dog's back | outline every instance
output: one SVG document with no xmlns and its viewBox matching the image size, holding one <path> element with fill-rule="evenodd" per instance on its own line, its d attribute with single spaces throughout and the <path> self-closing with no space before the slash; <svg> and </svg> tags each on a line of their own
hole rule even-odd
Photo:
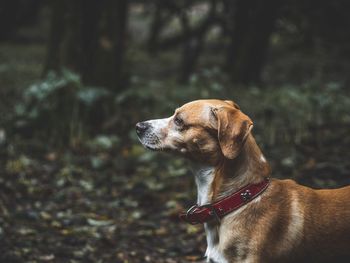
<svg viewBox="0 0 350 263">
<path fill-rule="evenodd" d="M 296 184 L 293 180 L 273 180 L 269 190 L 263 198 L 270 207 L 267 204 L 265 208 L 269 211 L 276 209 L 270 217 L 270 221 L 266 226 L 267 231 L 266 236 L 265 248 L 260 249 L 263 253 L 264 262 L 350 262 L 350 186 L 331 190 L 316 190 Z"/>
</svg>

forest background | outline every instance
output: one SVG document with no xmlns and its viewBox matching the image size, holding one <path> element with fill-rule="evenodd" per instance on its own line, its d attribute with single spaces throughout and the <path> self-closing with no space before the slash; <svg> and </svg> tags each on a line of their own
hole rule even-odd
<svg viewBox="0 0 350 263">
<path fill-rule="evenodd" d="M 195 201 L 195 189 L 192 176 L 183 160 L 144 150 L 138 141 L 134 129 L 138 121 L 169 116 L 182 103 L 201 98 L 216 98 L 233 99 L 254 120 L 254 135 L 271 165 L 273 177 L 294 179 L 308 186 L 330 188 L 350 184 L 350 73 L 350 2 L 345 0 L 293 0 L 187 0 L 129 0 L 3 0 L 0 6 L 0 262 L 201 262 L 205 249 L 203 226 L 192 226 L 179 222 L 176 215 Z"/>
</svg>

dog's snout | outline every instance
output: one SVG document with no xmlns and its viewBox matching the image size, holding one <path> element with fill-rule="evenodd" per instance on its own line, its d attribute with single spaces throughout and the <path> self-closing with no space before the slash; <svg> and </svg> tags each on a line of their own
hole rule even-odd
<svg viewBox="0 0 350 263">
<path fill-rule="evenodd" d="M 144 134 L 146 130 L 150 127 L 150 124 L 146 122 L 140 122 L 136 124 L 136 133 L 140 136 Z"/>
</svg>

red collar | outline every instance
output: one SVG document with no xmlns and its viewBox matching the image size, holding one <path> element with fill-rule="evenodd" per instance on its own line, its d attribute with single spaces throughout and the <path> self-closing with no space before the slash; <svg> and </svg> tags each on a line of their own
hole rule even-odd
<svg viewBox="0 0 350 263">
<path fill-rule="evenodd" d="M 186 213 L 182 213 L 179 215 L 180 219 L 186 222 L 194 225 L 195 224 L 204 223 L 213 219 L 215 219 L 218 221 L 226 215 L 231 212 L 237 209 L 251 201 L 262 193 L 268 187 L 269 183 L 269 178 L 267 178 L 260 183 L 254 184 L 250 184 L 242 188 L 236 192 L 212 204 L 210 204 L 199 206 L 197 204 L 191 207 Z"/>
</svg>

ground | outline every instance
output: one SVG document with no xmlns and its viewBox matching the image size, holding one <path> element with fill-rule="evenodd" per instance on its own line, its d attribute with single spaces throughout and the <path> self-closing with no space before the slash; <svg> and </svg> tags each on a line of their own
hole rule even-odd
<svg viewBox="0 0 350 263">
<path fill-rule="evenodd" d="M 17 153 L 11 157 L 2 152 L 2 176 L 0 180 L 1 197 L 0 210 L 2 215 L 0 232 L 1 262 L 165 262 L 188 262 L 200 260 L 205 249 L 202 226 L 190 226 L 178 221 L 177 213 L 183 209 L 182 204 L 190 187 L 191 181 L 183 176 L 170 177 L 161 182 L 143 178 L 141 173 L 128 174 L 117 170 L 118 162 L 112 163 L 112 153 L 103 153 L 108 163 L 102 170 L 95 170 L 91 165 L 91 155 L 87 153 L 61 153 L 53 152 L 37 154 L 36 158 L 22 153 L 17 159 Z"/>
<path fill-rule="evenodd" d="M 272 167 L 272 176 L 279 178 L 292 178 L 303 184 L 315 187 L 335 187 L 350 184 L 350 147 L 348 110 L 349 100 L 343 90 L 333 85 L 315 89 L 308 86 L 304 89 L 291 89 L 287 86 L 283 88 L 259 89 L 255 87 L 230 89 L 220 80 L 221 72 L 216 68 L 204 70 L 192 77 L 189 86 L 182 87 L 153 76 L 146 76 L 154 70 L 140 69 L 132 74 L 130 93 L 118 94 L 117 100 L 122 102 L 124 108 L 130 101 L 134 102 L 121 115 L 128 123 L 129 130 L 95 134 L 78 144 L 52 145 L 52 138 L 36 137 L 31 133 L 28 137 L 9 129 L 15 106 L 20 103 L 23 90 L 40 78 L 45 51 L 42 44 L 20 46 L 1 44 L 0 49 L 1 94 L 0 99 L 0 213 L 0 262 L 202 262 L 206 244 L 202 225 L 193 226 L 180 222 L 177 215 L 195 202 L 195 185 L 191 174 L 186 168 L 186 163 L 182 160 L 147 151 L 137 142 L 133 127 L 136 122 L 148 118 L 163 117 L 170 114 L 178 104 L 195 98 L 216 97 L 235 99 L 254 121 L 254 134 Z M 152 67 L 152 63 L 139 63 L 138 67 Z M 163 72 L 159 66 L 158 72 L 161 76 Z"/>
<path fill-rule="evenodd" d="M 172 173 L 161 168 L 152 169 L 152 163 L 155 158 L 162 162 L 171 162 L 166 156 L 149 154 L 137 145 L 122 150 L 122 156 L 116 157 L 119 151 L 111 150 L 107 151 L 83 149 L 61 152 L 45 151 L 43 145 L 2 145 L 1 156 L 0 201 L 1 224 L 0 233 L 0 262 L 186 262 L 201 261 L 205 250 L 203 226 L 191 226 L 179 221 L 177 215 L 194 201 L 194 184 L 189 172 L 180 169 L 184 164 L 181 160 L 174 165 Z M 332 165 L 349 154 L 330 147 L 326 150 L 311 153 L 314 157 L 308 160 L 299 171 L 299 180 L 314 186 L 336 186 L 348 183 L 350 166 Z M 135 162 L 135 158 L 139 160 L 134 167 L 129 167 L 128 162 Z M 101 158 L 104 162 L 99 166 L 94 158 Z M 327 155 L 330 161 L 321 161 Z"/>
</svg>

